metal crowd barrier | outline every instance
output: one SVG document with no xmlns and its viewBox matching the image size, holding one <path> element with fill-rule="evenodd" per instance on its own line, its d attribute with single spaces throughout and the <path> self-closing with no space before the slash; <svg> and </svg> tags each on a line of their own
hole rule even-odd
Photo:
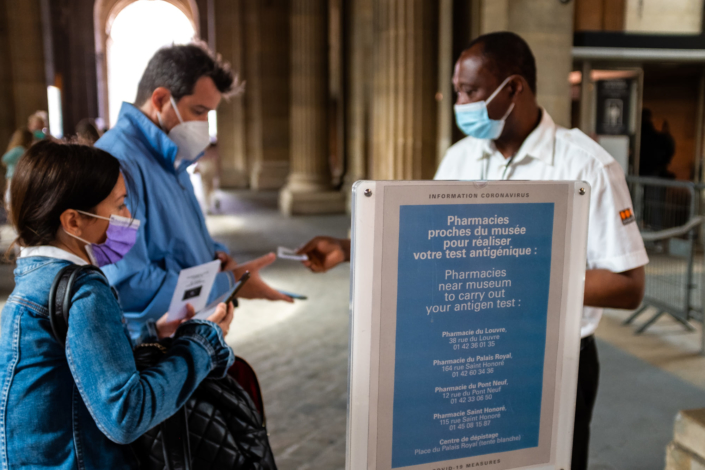
<svg viewBox="0 0 705 470">
<path fill-rule="evenodd" d="M 703 321 L 702 284 L 703 258 L 697 249 L 697 234 L 705 219 L 698 215 L 700 188 L 691 182 L 629 176 L 627 180 L 632 199 L 636 221 L 642 236 L 650 261 L 645 268 L 646 282 L 643 304 L 623 324 L 631 324 L 642 314 L 653 307 L 657 311 L 635 331 L 641 334 L 665 313 L 691 331 L 695 330 L 690 321 Z M 705 334 L 702 338 L 702 352 L 705 352 Z"/>
</svg>

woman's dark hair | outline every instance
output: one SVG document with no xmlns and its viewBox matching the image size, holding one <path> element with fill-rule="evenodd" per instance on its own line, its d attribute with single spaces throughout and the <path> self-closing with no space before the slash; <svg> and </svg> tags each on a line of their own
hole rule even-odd
<svg viewBox="0 0 705 470">
<path fill-rule="evenodd" d="M 72 209 L 92 212 L 98 204 L 107 198 L 115 187 L 121 171 L 118 160 L 108 153 L 95 147 L 73 144 L 62 144 L 46 140 L 39 142 L 32 146 L 18 163 L 11 181 L 10 192 L 9 216 L 18 236 L 15 242 L 22 246 L 36 246 L 45 245 L 54 241 L 61 223 L 60 216 L 65 210 Z"/>
<path fill-rule="evenodd" d="M 143 105 L 152 95 L 155 89 L 162 87 L 168 88 L 177 102 L 183 97 L 192 94 L 196 83 L 201 77 L 210 77 L 214 83 L 219 92 L 227 95 L 233 90 L 236 79 L 228 64 L 222 61 L 217 57 L 201 43 L 194 43 L 185 45 L 174 45 L 158 50 L 150 60 L 139 82 L 135 103 L 138 107 Z"/>
</svg>

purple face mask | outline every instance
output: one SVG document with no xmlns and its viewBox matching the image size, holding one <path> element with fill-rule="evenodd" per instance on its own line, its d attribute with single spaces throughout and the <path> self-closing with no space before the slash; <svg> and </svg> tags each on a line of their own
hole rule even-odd
<svg viewBox="0 0 705 470">
<path fill-rule="evenodd" d="M 76 210 L 85 215 L 110 221 L 106 234 L 108 239 L 102 244 L 92 243 L 67 232 L 66 233 L 71 236 L 86 243 L 85 248 L 87 254 L 93 265 L 101 267 L 115 263 L 119 261 L 128 253 L 135 243 L 140 224 L 139 220 L 113 215 L 109 218 Z"/>
</svg>

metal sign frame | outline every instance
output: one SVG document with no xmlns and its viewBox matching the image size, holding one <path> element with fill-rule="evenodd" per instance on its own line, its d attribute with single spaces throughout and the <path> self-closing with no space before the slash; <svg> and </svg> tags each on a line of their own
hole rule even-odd
<svg viewBox="0 0 705 470">
<path fill-rule="evenodd" d="M 359 181 L 353 187 L 353 218 L 351 266 L 350 342 L 348 422 L 346 470 L 390 470 L 400 468 L 407 470 L 439 470 L 481 467 L 495 470 L 526 469 L 556 470 L 570 468 L 580 342 L 580 330 L 585 272 L 590 188 L 587 183 L 571 181 L 547 182 L 503 181 L 494 182 L 420 181 L 399 181 L 395 182 Z M 494 204 L 512 205 L 517 204 L 553 204 L 550 273 L 547 298 L 546 330 L 542 381 L 538 446 L 491 454 L 479 454 L 448 459 L 439 453 L 439 460 L 392 467 L 394 374 L 396 365 L 394 357 L 395 345 L 400 212 L 402 206 L 451 206 L 474 210 L 484 207 L 500 208 Z"/>
</svg>

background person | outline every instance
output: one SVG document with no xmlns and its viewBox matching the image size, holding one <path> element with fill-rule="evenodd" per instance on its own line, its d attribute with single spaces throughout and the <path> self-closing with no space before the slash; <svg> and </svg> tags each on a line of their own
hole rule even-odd
<svg viewBox="0 0 705 470">
<path fill-rule="evenodd" d="M 457 126 L 468 136 L 451 147 L 447 152 L 435 176 L 436 180 L 586 180 L 591 186 L 591 196 L 583 313 L 581 324 L 581 347 L 572 459 L 572 470 L 587 470 L 590 424 L 598 387 L 599 367 L 594 335 L 604 308 L 634 309 L 639 306 L 644 292 L 644 265 L 649 262 L 634 218 L 623 220 L 619 213 L 628 209 L 633 212 L 631 200 L 621 166 L 601 147 L 578 129 L 568 130 L 556 125 L 545 110 L 536 103 L 536 69 L 534 57 L 525 41 L 514 33 L 500 32 L 480 36 L 462 53 L 455 66 L 453 83 L 457 96 L 455 110 Z M 303 263 L 316 272 L 323 272 L 350 258 L 349 240 L 341 240 L 328 237 L 316 237 L 298 251 L 310 258 Z"/>
<path fill-rule="evenodd" d="M 77 143 L 84 145 L 94 145 L 100 138 L 101 134 L 98 129 L 96 125 L 94 120 L 89 118 L 83 118 L 76 126 L 76 135 Z"/>
<path fill-rule="evenodd" d="M 89 147 L 44 141 L 34 145 L 18 164 L 12 186 L 11 220 L 22 248 L 15 272 L 15 287 L 0 315 L 0 381 L 3 389 L 0 422 L 0 444 L 3 450 L 3 468 L 22 469 L 131 469 L 137 466 L 128 444 L 181 408 L 202 380 L 208 377 L 222 378 L 235 357 L 223 338 L 233 317 L 233 307 L 220 304 L 210 319 L 166 323 L 166 315 L 155 325 L 160 338 L 174 333 L 174 341 L 161 361 L 141 372 L 136 369 L 131 341 L 127 335 L 120 307 L 110 288 L 99 273 L 84 273 L 77 280 L 70 310 L 65 347 L 54 338 L 47 313 L 50 288 L 58 271 L 71 264 L 88 265 L 95 257 L 99 266 L 106 260 L 95 255 L 101 247 L 112 246 L 110 239 L 120 230 L 120 240 L 129 246 L 125 233 L 134 222 L 125 204 L 126 188 L 118 161 L 104 151 Z M 128 226 L 117 227 L 115 216 L 127 218 Z"/>
<path fill-rule="evenodd" d="M 224 94 L 232 91 L 235 80 L 230 68 L 219 61 L 205 48 L 195 44 L 163 47 L 151 58 L 139 83 L 135 104 L 123 103 L 116 125 L 97 142 L 96 146 L 114 155 L 128 171 L 134 182 L 133 197 L 127 202 L 132 214 L 142 222 L 137 243 L 124 260 L 104 270 L 110 282 L 118 291 L 132 334 L 136 334 L 144 323 L 157 318 L 168 309 L 181 270 L 219 259 L 222 263 L 222 270 L 216 278 L 209 302 L 225 293 L 246 270 L 251 272 L 250 280 L 239 293 L 241 297 L 293 301 L 267 285 L 260 277 L 259 270 L 276 260 L 273 253 L 246 264 L 239 265 L 229 256 L 227 247 L 211 239 L 186 168 L 200 158 L 210 141 L 207 119 L 208 112 L 217 108 Z"/>
<path fill-rule="evenodd" d="M 653 121 L 653 115 L 651 109 L 645 108 L 642 111 L 640 156 L 639 165 L 639 175 L 671 179 L 675 179 L 675 174 L 669 171 L 668 168 L 672 160 L 675 153 L 675 141 L 670 133 L 668 122 L 664 120 L 661 131 L 657 130 Z"/>
<path fill-rule="evenodd" d="M 653 115 L 651 109 L 645 108 L 642 111 L 640 156 L 639 165 L 639 175 L 642 176 L 671 179 L 675 179 L 675 174 L 668 169 L 675 153 L 675 141 L 670 133 L 668 122 L 664 120 L 661 131 L 657 130 L 653 120 Z M 643 192 L 643 207 L 648 208 L 643 214 L 643 221 L 646 228 L 656 231 L 665 229 L 677 225 L 684 224 L 687 220 L 681 220 L 680 215 L 687 216 L 687 207 L 681 207 L 677 209 L 666 204 L 666 199 L 669 188 L 661 186 L 645 185 Z M 672 192 L 678 189 L 671 189 Z"/>
<path fill-rule="evenodd" d="M 44 140 L 47 137 L 48 131 L 48 116 L 46 111 L 39 110 L 34 113 L 28 118 L 28 129 L 33 133 L 35 142 L 36 141 Z"/>
<path fill-rule="evenodd" d="M 216 143 L 211 143 L 207 148 L 202 158 L 198 161 L 195 171 L 200 177 L 202 192 L 202 201 L 206 213 L 211 214 L 215 208 L 216 212 L 220 207 L 219 199 L 215 198 L 215 193 L 219 188 L 220 183 L 219 176 L 221 169 L 218 147 Z"/>
<path fill-rule="evenodd" d="M 2 162 L 6 167 L 6 171 L 5 175 L 6 179 L 5 198 L 5 203 L 9 203 L 10 183 L 11 179 L 14 173 L 15 168 L 20 159 L 33 143 L 33 134 L 26 128 L 20 128 L 14 132 L 8 145 L 6 153 L 2 157 Z"/>
</svg>

